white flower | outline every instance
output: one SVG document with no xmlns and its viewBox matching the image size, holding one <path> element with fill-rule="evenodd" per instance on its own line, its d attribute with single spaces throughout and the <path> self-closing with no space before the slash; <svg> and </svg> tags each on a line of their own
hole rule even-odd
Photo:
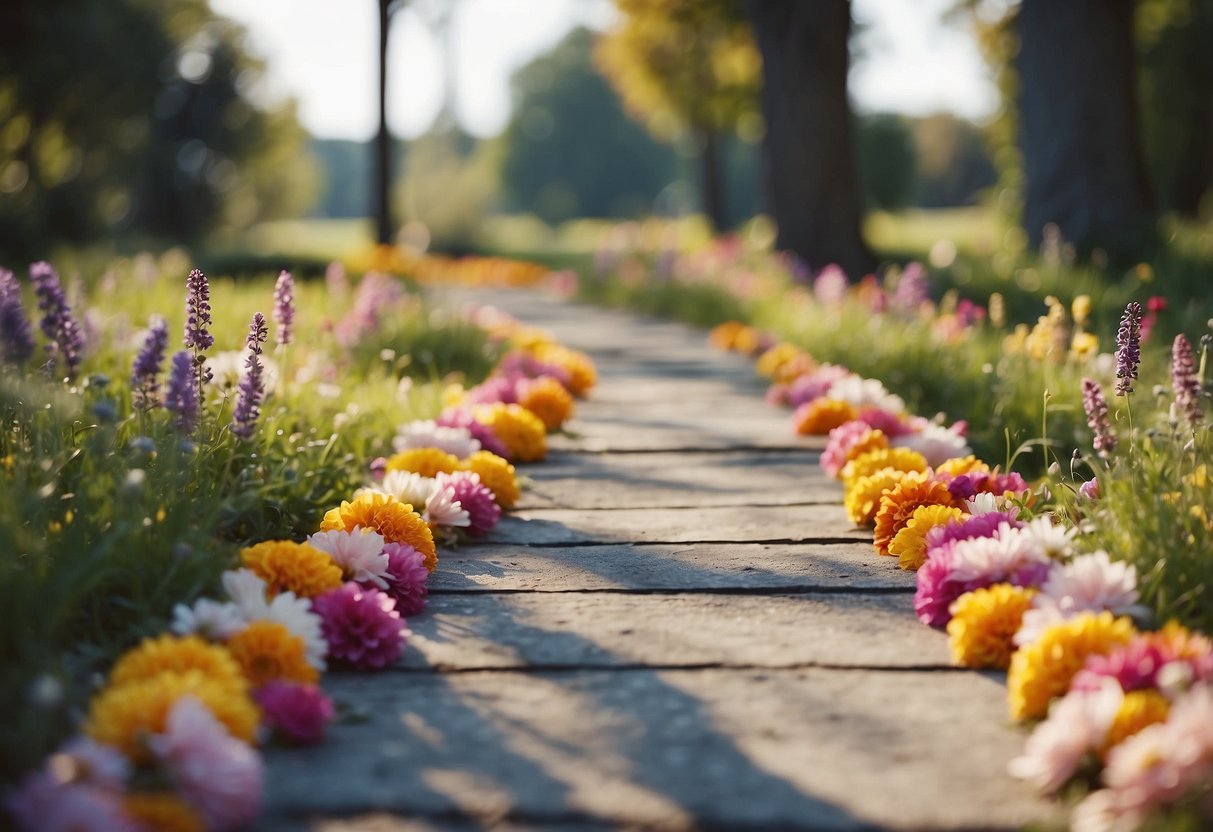
<svg viewBox="0 0 1213 832">
<path fill-rule="evenodd" d="M 212 373 L 213 389 L 224 391 L 234 392 L 247 372 L 247 351 L 241 350 L 220 352 L 208 357 L 206 367 Z M 276 388 L 279 376 L 278 365 L 267 355 L 263 354 L 259 358 L 262 368 L 262 376 L 264 383 L 266 396 L 270 395 Z"/>
<path fill-rule="evenodd" d="M 1054 793 L 1071 779 L 1087 754 L 1097 751 L 1106 741 L 1108 731 L 1123 700 L 1123 693 L 1118 683 L 1108 678 L 1098 691 L 1071 691 L 1053 705 L 1046 720 L 1038 725 L 1026 743 L 1023 754 L 1010 762 L 1008 768 L 1012 776 L 1031 781 L 1044 792 Z"/>
<path fill-rule="evenodd" d="M 1073 540 L 1077 533 L 1075 528 L 1055 524 L 1048 516 L 1041 516 L 1033 519 L 1022 529 L 1022 533 L 1033 539 L 1041 548 L 1047 557 L 1053 560 L 1061 560 L 1070 556 L 1073 552 Z"/>
<path fill-rule="evenodd" d="M 919 431 L 894 438 L 891 443 L 893 447 L 907 448 L 921 453 L 932 468 L 937 467 L 948 460 L 963 457 L 971 454 L 972 450 L 959 431 L 935 424 L 928 424 Z"/>
<path fill-rule="evenodd" d="M 873 379 L 865 379 L 852 373 L 833 383 L 824 396 L 828 398 L 847 402 L 856 408 L 872 407 L 896 414 L 903 413 L 905 409 L 904 401 L 899 397 L 889 392 L 880 381 Z"/>
<path fill-rule="evenodd" d="M 1002 523 L 994 537 L 960 540 L 953 544 L 953 579 L 962 582 L 977 580 L 1001 581 L 1026 568 L 1048 562 L 1043 552 L 1033 539 L 1006 523 Z"/>
<path fill-rule="evenodd" d="M 426 502 L 424 515 L 427 522 L 437 526 L 446 527 L 466 527 L 470 525 L 470 515 L 454 497 L 454 489 L 450 486 L 443 486 L 439 485 L 434 491 Z"/>
<path fill-rule="evenodd" d="M 1093 553 L 1078 556 L 1066 564 L 1056 564 L 1050 569 L 1048 577 L 1025 614 L 1021 628 L 1015 637 L 1015 643 L 1021 646 L 1037 640 L 1047 627 L 1087 611 L 1097 612 L 1107 610 L 1119 615 L 1136 613 L 1139 609 L 1135 566 L 1122 562 L 1113 562 L 1106 551 L 1099 550 Z"/>
<path fill-rule="evenodd" d="M 224 572 L 220 579 L 229 597 L 238 609 L 241 616 L 247 622 L 266 618 L 269 607 L 266 597 L 267 585 L 263 579 L 247 567 Z"/>
<path fill-rule="evenodd" d="M 341 569 L 346 579 L 361 582 L 369 581 L 381 589 L 388 589 L 389 559 L 383 550 L 386 542 L 382 535 L 369 529 L 358 528 L 354 531 L 334 530 L 317 532 L 308 538 L 308 544 L 321 551 L 328 553 Z"/>
<path fill-rule="evenodd" d="M 401 471 L 389 471 L 384 476 L 383 480 L 378 484 L 367 488 L 366 491 L 381 493 L 396 497 L 400 502 L 409 504 L 415 507 L 424 506 L 429 498 L 438 488 L 437 479 L 429 478 L 413 472 Z"/>
<path fill-rule="evenodd" d="M 327 645 L 322 632 L 320 617 L 312 611 L 310 599 L 299 598 L 292 592 L 281 592 L 269 602 L 266 597 L 267 584 L 247 567 L 222 573 L 222 584 L 245 622 L 264 620 L 281 623 L 293 634 L 303 639 L 305 645 L 307 662 L 318 670 L 324 671 Z"/>
<path fill-rule="evenodd" d="M 965 501 L 968 512 L 973 516 L 1005 510 L 1009 507 L 1006 500 L 1003 496 L 982 492 Z"/>
<path fill-rule="evenodd" d="M 467 428 L 438 426 L 433 420 L 417 420 L 401 427 L 397 435 L 393 440 L 393 446 L 398 452 L 412 448 L 436 448 L 462 459 L 481 449 L 481 443 L 473 437 Z"/>
<path fill-rule="evenodd" d="M 211 640 L 225 641 L 245 628 L 247 623 L 236 604 L 219 602 L 211 599 L 204 598 L 196 600 L 192 607 L 178 603 L 173 610 L 172 631 L 180 636 L 195 634 Z"/>
</svg>

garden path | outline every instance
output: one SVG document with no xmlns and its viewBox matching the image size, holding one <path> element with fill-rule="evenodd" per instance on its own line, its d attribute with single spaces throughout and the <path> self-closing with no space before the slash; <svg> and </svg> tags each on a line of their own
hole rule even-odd
<svg viewBox="0 0 1213 832">
<path fill-rule="evenodd" d="M 502 523 L 490 542 L 446 553 L 433 577 L 429 611 L 414 620 L 407 658 L 397 669 L 373 675 L 330 673 L 325 687 L 363 718 L 337 727 L 317 749 L 269 752 L 266 830 L 407 830 L 505 828 L 932 829 L 1010 828 L 1055 818 L 1054 810 L 1006 774 L 1006 762 L 1022 748 L 1023 736 L 1008 724 L 1001 678 L 950 667 L 945 637 L 918 624 L 912 612 L 913 576 L 873 554 L 869 534 L 851 528 L 840 505 L 840 490 L 816 465 L 821 442 L 791 436 L 786 415 L 766 406 L 749 361 L 710 350 L 702 333 L 674 324 L 577 306 L 528 291 L 476 294 L 595 357 L 601 382 L 544 464 L 525 468 L 534 482 L 518 512 Z"/>
</svg>

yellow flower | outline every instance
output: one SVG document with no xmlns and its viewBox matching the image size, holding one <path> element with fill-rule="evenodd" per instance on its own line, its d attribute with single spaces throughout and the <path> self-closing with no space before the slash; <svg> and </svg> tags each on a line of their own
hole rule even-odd
<svg viewBox="0 0 1213 832">
<path fill-rule="evenodd" d="M 1017 324 L 1013 332 L 1004 337 L 1002 347 L 1004 353 L 1010 355 L 1022 354 L 1026 351 L 1029 334 L 1029 329 L 1026 324 Z"/>
<path fill-rule="evenodd" d="M 246 681 L 237 662 L 225 647 L 212 644 L 195 635 L 181 637 L 167 634 L 152 638 L 147 638 L 121 656 L 110 671 L 109 680 L 111 687 L 147 679 L 164 672 L 182 672 L 196 670 L 204 674 L 208 679 L 229 689 L 235 694 L 244 694 L 247 688 Z"/>
<path fill-rule="evenodd" d="M 786 342 L 781 342 L 762 353 L 756 361 L 755 369 L 758 374 L 767 378 L 774 378 L 782 366 L 803 354 L 802 350 L 794 345 Z"/>
<path fill-rule="evenodd" d="M 946 626 L 954 662 L 961 666 L 977 668 L 1007 669 L 1015 649 L 1013 637 L 1020 628 L 1024 614 L 1030 605 L 1036 590 L 1005 584 L 997 584 L 988 588 L 980 588 L 962 595 L 950 607 L 952 618 Z"/>
<path fill-rule="evenodd" d="M 489 427 L 505 446 L 511 459 L 521 462 L 541 461 L 546 455 L 546 429 L 539 417 L 517 404 L 496 403 L 489 405 L 480 405 L 473 409 L 474 418 Z"/>
<path fill-rule="evenodd" d="M 1070 351 L 1072 358 L 1081 362 L 1089 359 L 1098 353 L 1100 343 L 1098 337 L 1090 333 L 1079 331 L 1074 333 L 1071 340 Z"/>
<path fill-rule="evenodd" d="M 907 472 L 892 468 L 883 468 L 858 480 L 845 492 L 844 505 L 849 519 L 857 526 L 869 526 L 873 524 L 883 495 L 907 475 Z"/>
<path fill-rule="evenodd" d="M 159 832 L 204 832 L 205 826 L 199 815 L 182 800 L 171 792 L 131 792 L 123 797 L 123 807 L 126 814 L 139 824 L 142 829 L 155 830 Z"/>
<path fill-rule="evenodd" d="M 718 325 L 711 330 L 708 337 L 710 343 L 718 349 L 727 350 L 733 350 L 738 333 L 745 327 L 742 323 L 735 321 L 728 321 Z"/>
<path fill-rule="evenodd" d="M 855 408 L 847 402 L 822 397 L 817 399 L 797 410 L 795 418 L 795 431 L 801 435 L 825 435 L 835 428 L 855 418 L 856 414 Z"/>
<path fill-rule="evenodd" d="M 1187 485 L 1199 489 L 1205 489 L 1209 483 L 1209 478 L 1207 465 L 1203 463 L 1195 467 L 1192 472 L 1183 476 L 1182 481 Z"/>
<path fill-rule="evenodd" d="M 227 641 L 227 647 L 253 687 L 259 687 L 271 681 L 282 680 L 304 683 L 315 683 L 319 677 L 318 671 L 307 662 L 305 640 L 290 631 L 283 623 L 260 620 L 251 623 Z"/>
<path fill-rule="evenodd" d="M 960 520 L 968 515 L 965 511 L 955 506 L 930 504 L 917 506 L 905 524 L 893 537 L 888 546 L 888 553 L 899 558 L 899 567 L 905 570 L 917 570 L 926 561 L 926 535 L 933 528 L 944 525 L 955 520 Z"/>
<path fill-rule="evenodd" d="M 1213 640 L 1203 634 L 1195 633 L 1174 620 L 1170 620 L 1163 627 L 1147 636 L 1152 641 L 1177 660 L 1187 660 L 1192 661 L 1205 659 L 1213 650 Z"/>
<path fill-rule="evenodd" d="M 136 763 L 146 762 L 151 758 L 146 742 L 148 735 L 164 731 L 169 712 L 180 698 L 187 695 L 197 698 L 233 736 L 246 742 L 253 742 L 259 719 L 258 711 L 247 693 L 235 694 L 229 685 L 206 677 L 202 671 L 191 670 L 183 672 L 162 672 L 149 678 L 106 687 L 92 701 L 84 732 L 97 741 L 115 746 Z"/>
<path fill-rule="evenodd" d="M 1089 295 L 1084 294 L 1075 297 L 1072 302 L 1071 307 L 1071 315 L 1075 324 L 1079 326 L 1085 326 L 1089 318 L 1092 306 L 1092 302 Z"/>
<path fill-rule="evenodd" d="M 557 365 L 568 374 L 568 386 L 571 393 L 579 398 L 584 396 L 597 384 L 597 372 L 594 364 L 588 355 L 561 345 L 550 343 L 546 343 L 531 350 L 538 360 Z"/>
<path fill-rule="evenodd" d="M 465 397 L 466 391 L 463 385 L 459 383 L 452 383 L 445 386 L 442 391 L 441 396 L 442 405 L 443 409 L 455 407 L 461 405 Z"/>
<path fill-rule="evenodd" d="M 891 448 L 871 451 L 857 456 L 845 465 L 841 473 L 844 489 L 848 490 L 860 479 L 885 468 L 893 468 L 900 471 L 924 473 L 930 470 L 927 461 L 921 453 L 905 448 Z"/>
<path fill-rule="evenodd" d="M 561 383 L 553 378 L 545 376 L 523 383 L 518 403 L 540 419 L 548 431 L 559 429 L 564 422 L 571 417 L 574 407 L 574 399 Z"/>
<path fill-rule="evenodd" d="M 1046 714 L 1051 700 L 1066 693 L 1073 678 L 1091 655 L 1104 655 L 1129 642 L 1135 633 L 1131 620 L 1127 618 L 1116 618 L 1108 611 L 1097 613 L 1087 612 L 1049 627 L 1036 642 L 1024 646 L 1012 656 L 1007 680 L 1010 714 L 1012 718 L 1020 721 L 1041 718 Z"/>
<path fill-rule="evenodd" d="M 492 491 L 496 502 L 504 510 L 510 510 L 521 497 L 514 466 L 501 457 L 488 451 L 478 451 L 462 462 L 461 469 L 478 474 L 482 483 Z"/>
<path fill-rule="evenodd" d="M 989 466 L 972 455 L 967 456 L 952 458 L 939 465 L 935 470 L 937 475 L 954 477 L 972 474 L 990 474 Z"/>
<path fill-rule="evenodd" d="M 908 473 L 898 484 L 883 495 L 875 518 L 874 545 L 879 555 L 891 555 L 889 545 L 893 538 L 905 525 L 913 515 L 916 509 L 922 506 L 957 506 L 957 501 L 943 483 L 929 479 L 926 473 Z"/>
<path fill-rule="evenodd" d="M 459 459 L 453 455 L 433 447 L 410 448 L 394 455 L 387 460 L 386 471 L 400 471 L 416 473 L 424 477 L 434 478 L 438 473 L 452 473 L 459 468 Z"/>
<path fill-rule="evenodd" d="M 1108 752 L 1122 742 L 1150 725 L 1163 722 L 1167 719 L 1171 702 L 1157 689 L 1143 689 L 1126 693 L 1109 729 L 1104 743 L 1099 752 L 1100 759 L 1105 759 Z"/>
<path fill-rule="evenodd" d="M 860 436 L 847 450 L 845 462 L 849 462 L 873 451 L 885 450 L 889 449 L 889 440 L 885 433 L 878 429 L 869 429 Z M 841 477 L 842 469 L 839 469 L 837 477 Z"/>
<path fill-rule="evenodd" d="M 437 564 L 437 554 L 431 529 L 421 515 L 414 511 L 410 504 L 400 502 L 396 497 L 376 492 L 363 494 L 352 502 L 343 502 L 339 508 L 335 508 L 326 513 L 321 525 L 321 531 L 336 530 L 352 531 L 359 527 L 377 532 L 382 535 L 387 543 L 403 543 L 411 546 L 423 555 L 426 568 L 432 573 Z"/>
<path fill-rule="evenodd" d="M 328 554 L 307 544 L 281 540 L 270 540 L 245 548 L 240 551 L 242 563 L 266 582 L 271 593 L 290 591 L 301 597 L 313 598 L 344 583 L 341 570 Z"/>
<path fill-rule="evenodd" d="M 752 354 L 757 351 L 762 340 L 760 332 L 754 328 L 749 326 L 742 326 L 736 333 L 733 342 L 732 349 L 736 352 L 747 355 Z"/>
</svg>

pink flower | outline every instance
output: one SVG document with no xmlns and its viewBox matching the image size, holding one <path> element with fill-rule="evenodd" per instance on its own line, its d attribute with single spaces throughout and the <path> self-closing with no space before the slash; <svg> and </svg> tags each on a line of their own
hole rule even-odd
<svg viewBox="0 0 1213 832">
<path fill-rule="evenodd" d="M 516 403 L 518 399 L 517 381 L 522 377 L 512 377 L 500 375 L 495 375 L 488 378 L 480 384 L 467 390 L 464 401 L 469 404 Z"/>
<path fill-rule="evenodd" d="M 396 608 L 392 597 L 375 589 L 365 589 L 357 584 L 350 582 L 328 591 L 313 599 L 313 608 L 321 617 L 322 630 L 329 647 L 328 657 L 358 669 L 380 669 L 396 661 L 403 652 L 408 632 Z"/>
<path fill-rule="evenodd" d="M 1072 690 L 1052 706 L 1047 719 L 1038 725 L 1026 743 L 1024 753 L 1010 762 L 1008 768 L 1012 776 L 1031 781 L 1046 794 L 1056 792 L 1072 778 L 1089 755 L 1094 753 L 1102 746 L 1123 699 L 1123 692 L 1105 678 L 1102 684 L 1087 690 Z"/>
<path fill-rule="evenodd" d="M 1091 480 L 1085 481 L 1079 486 L 1079 492 L 1084 498 L 1097 501 L 1100 497 L 1100 492 L 1099 481 L 1097 477 L 1093 477 Z"/>
<path fill-rule="evenodd" d="M 789 387 L 787 397 L 787 404 L 794 408 L 804 405 L 824 395 L 837 381 L 850 375 L 849 371 L 842 367 L 831 365 L 822 365 L 815 372 L 801 376 L 793 381 Z"/>
<path fill-rule="evenodd" d="M 63 782 L 48 770 L 41 770 L 26 777 L 19 787 L 5 796 L 4 807 L 16 822 L 18 828 L 27 832 L 141 832 L 140 828 L 123 811 L 120 794 L 90 785 L 73 781 Z"/>
<path fill-rule="evenodd" d="M 907 433 L 895 438 L 891 445 L 895 447 L 907 448 L 921 453 L 926 459 L 929 466 L 936 467 L 950 459 L 964 457 L 972 453 L 972 449 L 967 445 L 962 432 L 966 424 L 962 422 L 950 428 L 945 428 L 941 425 L 929 424 L 920 431 L 912 433 Z"/>
<path fill-rule="evenodd" d="M 297 684 L 274 679 L 257 690 L 255 697 L 261 709 L 264 723 L 290 742 L 301 744 L 315 744 L 323 739 L 326 724 L 334 718 L 335 710 L 332 701 L 318 686 L 310 684 Z"/>
<path fill-rule="evenodd" d="M 501 510 L 495 501 L 492 491 L 480 481 L 479 475 L 473 472 L 460 471 L 452 473 L 439 473 L 436 478 L 440 484 L 453 490 L 455 499 L 469 516 L 469 524 L 466 529 L 470 535 L 479 536 L 486 534 L 494 528 L 501 516 Z"/>
<path fill-rule="evenodd" d="M 446 409 L 436 420 L 437 426 L 458 427 L 466 428 L 470 432 L 471 436 L 480 442 L 482 449 L 488 451 L 504 458 L 508 457 L 507 448 L 490 428 L 474 418 L 469 410 L 459 407 Z"/>
<path fill-rule="evenodd" d="M 892 439 L 911 433 L 917 428 L 901 414 L 893 413 L 877 407 L 865 406 L 858 409 L 857 419 L 867 423 L 870 427 L 880 430 Z"/>
<path fill-rule="evenodd" d="M 424 556 L 414 548 L 406 544 L 393 543 L 387 545 L 384 550 L 388 558 L 389 585 L 386 593 L 395 601 L 398 613 L 406 617 L 421 613 L 425 608 L 428 594 L 427 583 L 429 573 L 424 564 Z"/>
<path fill-rule="evenodd" d="M 1074 678 L 1071 684 L 1071 690 L 1097 690 L 1110 679 L 1115 681 L 1124 692 L 1158 687 L 1158 672 L 1173 659 L 1159 644 L 1147 637 L 1137 637 L 1128 645 L 1108 655 L 1095 655 L 1088 657 L 1085 666 Z"/>
<path fill-rule="evenodd" d="M 1137 611 L 1138 596 L 1135 567 L 1122 561 L 1113 562 L 1107 552 L 1101 550 L 1078 556 L 1068 563 L 1054 565 L 1028 611 L 1024 615 L 1022 629 L 1015 635 L 1015 643 L 1021 645 L 1033 642 L 1050 626 L 1084 612 L 1108 610 L 1117 615 L 1131 614 Z"/>
<path fill-rule="evenodd" d="M 820 464 L 823 470 L 832 478 L 837 478 L 839 473 L 848 461 L 848 455 L 857 442 L 872 429 L 866 421 L 852 420 L 830 430 L 828 441 L 820 459 Z"/>
<path fill-rule="evenodd" d="M 770 385 L 764 396 L 764 401 L 769 405 L 775 407 L 787 406 L 789 403 L 789 386 L 785 384 L 777 384 Z"/>
<path fill-rule="evenodd" d="M 237 829 L 251 822 L 260 812 L 263 773 L 260 755 L 247 744 L 231 736 L 223 725 L 197 698 L 187 695 L 177 701 L 168 715 L 165 733 L 153 736 L 148 740 L 153 753 L 168 769 L 179 795 L 201 815 L 208 829 L 217 830 Z"/>
<path fill-rule="evenodd" d="M 531 378 L 536 378 L 542 376 L 550 376 L 555 378 L 568 389 L 570 383 L 570 379 L 568 371 L 557 365 L 539 360 L 526 350 L 516 349 L 506 354 L 499 362 L 494 373 L 510 376 L 521 376 Z"/>
</svg>

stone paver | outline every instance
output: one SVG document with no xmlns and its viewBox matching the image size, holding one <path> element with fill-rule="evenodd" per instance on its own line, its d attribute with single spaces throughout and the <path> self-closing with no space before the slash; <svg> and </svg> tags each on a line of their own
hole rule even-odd
<svg viewBox="0 0 1213 832">
<path fill-rule="evenodd" d="M 873 552 L 868 534 L 850 527 L 839 504 L 840 492 L 818 469 L 821 441 L 791 436 L 786 415 L 765 406 L 748 360 L 709 351 L 702 333 L 669 323 L 572 306 L 534 293 L 480 293 L 473 300 L 498 305 L 596 358 L 601 382 L 563 436 L 553 438 L 551 460 L 523 471 L 533 482 L 518 511 L 486 542 L 445 553 L 431 583 L 431 608 L 413 621 L 410 649 L 400 666 L 376 675 L 330 673 L 325 687 L 359 717 L 335 728 L 325 744 L 310 750 L 269 751 L 267 814 L 259 829 L 364 832 L 495 829 L 1006 829 L 1057 820 L 1057 811 L 1005 774 L 1006 762 L 1022 748 L 1023 736 L 1008 725 L 1001 678 L 950 668 L 945 637 L 918 624 L 912 613 L 913 577 Z"/>
</svg>

